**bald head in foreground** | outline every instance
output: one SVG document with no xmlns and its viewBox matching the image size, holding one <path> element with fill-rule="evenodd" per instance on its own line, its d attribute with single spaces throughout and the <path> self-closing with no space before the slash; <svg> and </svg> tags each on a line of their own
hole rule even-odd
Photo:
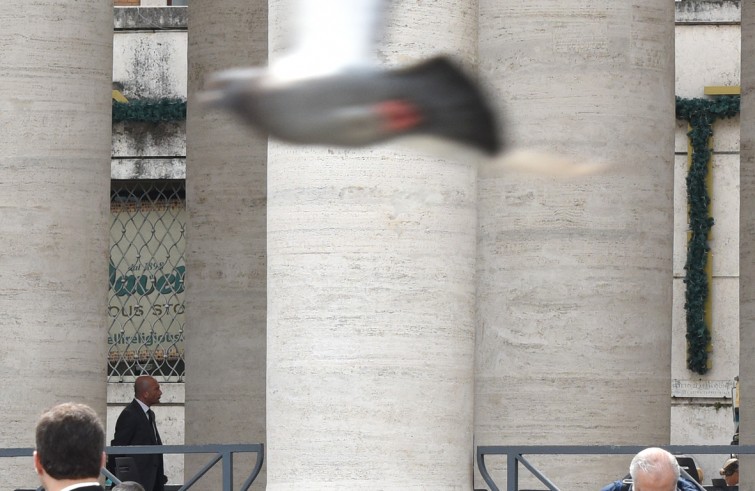
<svg viewBox="0 0 755 491">
<path fill-rule="evenodd" d="M 124 481 L 119 484 L 113 487 L 111 491 L 145 491 L 144 487 L 138 483 L 134 481 Z"/>
<path fill-rule="evenodd" d="M 636 454 L 632 460 L 629 468 L 631 479 L 618 480 L 604 487 L 601 491 L 698 491 L 704 488 L 680 476 L 681 472 L 676 459 L 672 454 L 660 448 L 650 447 Z"/>
</svg>

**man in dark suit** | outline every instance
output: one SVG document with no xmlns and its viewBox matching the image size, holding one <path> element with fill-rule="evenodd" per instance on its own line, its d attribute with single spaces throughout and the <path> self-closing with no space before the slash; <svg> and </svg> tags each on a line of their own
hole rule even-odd
<svg viewBox="0 0 755 491">
<path fill-rule="evenodd" d="M 78 491 L 104 491 L 98 481 L 101 469 L 105 463 L 105 434 L 104 429 L 96 413 L 89 407 L 83 404 L 65 403 L 56 406 L 45 412 L 38 421 L 36 428 L 36 448 L 33 455 L 34 466 L 45 491 L 60 491 L 74 488 Z"/>
<path fill-rule="evenodd" d="M 135 399 L 120 413 L 116 423 L 114 437 L 110 445 L 117 446 L 142 445 L 163 445 L 155 423 L 154 414 L 150 407 L 159 403 L 162 393 L 158 382 L 152 376 L 141 376 L 136 379 L 134 386 Z M 164 474 L 163 454 L 132 455 L 138 474 L 138 479 L 133 479 L 142 485 L 146 491 L 163 491 L 167 478 Z M 108 467 L 114 471 L 114 455 Z"/>
</svg>

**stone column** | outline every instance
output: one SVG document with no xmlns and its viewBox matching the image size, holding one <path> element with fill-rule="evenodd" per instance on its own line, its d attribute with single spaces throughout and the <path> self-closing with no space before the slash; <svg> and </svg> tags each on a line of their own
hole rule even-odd
<svg viewBox="0 0 755 491">
<path fill-rule="evenodd" d="M 740 331 L 739 377 L 740 381 L 740 445 L 751 445 L 755 444 L 755 328 L 755 241 L 755 65 L 755 38 L 755 7 L 749 2 L 741 2 L 741 89 L 740 138 L 740 220 L 739 253 L 740 287 L 739 291 L 740 305 L 739 317 Z M 741 491 L 755 491 L 755 474 L 750 466 L 755 462 L 755 457 L 741 455 L 740 487 Z"/>
<path fill-rule="evenodd" d="M 579 163 L 590 161 L 609 165 L 605 173 L 565 179 L 549 175 L 519 175 L 505 172 L 493 164 L 481 167 L 479 184 L 478 295 L 475 444 L 660 444 L 669 442 L 672 281 L 674 84 L 674 4 L 655 0 L 619 2 L 480 0 L 480 66 L 506 117 L 506 133 L 512 146 L 549 151 Z M 586 473 L 584 456 L 574 459 L 533 459 L 561 486 L 573 489 L 597 488 L 627 472 L 629 457 L 602 464 L 590 463 Z M 502 486 L 506 481 L 502 466 L 494 473 Z"/>
<path fill-rule="evenodd" d="M 472 446 L 476 163 L 430 156 L 411 148 L 408 143 L 397 142 L 363 150 L 299 147 L 272 143 L 269 152 L 267 429 L 268 433 L 268 490 L 376 490 L 470 490 L 472 483 Z M 392 2 L 387 38 L 381 46 L 381 57 L 393 64 L 413 63 L 436 51 L 456 53 L 467 66 L 474 66 L 476 49 L 476 2 L 441 1 L 430 3 Z M 271 2 L 271 27 L 278 30 L 286 1 Z"/>
<path fill-rule="evenodd" d="M 43 410 L 59 402 L 74 401 L 89 404 L 104 418 L 106 406 L 107 273 L 111 129 L 112 5 L 102 1 L 56 2 L 30 0 L 4 8 L 0 14 L 0 214 L 0 330 L 3 340 L 0 346 L 0 418 L 3 428 L 0 447 L 34 447 L 34 424 Z M 32 468 L 31 459 L 0 459 L 0 476 L 9 489 L 38 486 L 38 480 Z"/>
<path fill-rule="evenodd" d="M 216 70 L 240 66 L 265 65 L 267 55 L 267 6 L 263 0 L 192 0 L 189 7 L 188 58 L 189 107 L 187 125 L 187 276 L 186 287 L 187 321 L 186 352 L 187 362 L 185 426 L 187 444 L 223 443 L 259 443 L 265 440 L 266 262 L 266 141 L 225 112 L 205 111 L 194 105 L 194 96 L 201 87 L 205 76 Z M 208 459 L 187 457 L 186 478 Z M 242 480 L 241 469 L 250 469 L 251 458 L 237 457 L 237 481 Z M 218 481 L 202 480 L 205 489 L 217 489 Z M 252 489 L 265 489 L 263 474 Z"/>
</svg>

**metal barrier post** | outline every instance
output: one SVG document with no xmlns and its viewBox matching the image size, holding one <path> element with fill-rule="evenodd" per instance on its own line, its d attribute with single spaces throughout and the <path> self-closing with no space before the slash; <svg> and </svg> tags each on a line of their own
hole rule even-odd
<svg viewBox="0 0 755 491">
<path fill-rule="evenodd" d="M 223 487 L 224 491 L 232 491 L 233 487 L 233 459 L 232 454 L 229 450 L 223 453 L 222 465 L 223 467 Z"/>
<path fill-rule="evenodd" d="M 518 462 L 515 454 L 511 453 L 507 455 L 507 491 L 516 491 L 518 488 Z M 497 486 L 495 490 L 491 489 L 491 491 L 497 491 Z"/>
</svg>

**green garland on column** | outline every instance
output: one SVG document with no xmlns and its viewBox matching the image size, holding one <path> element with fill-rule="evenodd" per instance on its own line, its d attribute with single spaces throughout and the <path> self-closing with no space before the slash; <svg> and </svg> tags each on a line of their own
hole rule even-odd
<svg viewBox="0 0 755 491">
<path fill-rule="evenodd" d="M 181 99 L 166 99 L 157 100 L 147 99 L 138 99 L 127 102 L 120 102 L 113 100 L 112 105 L 112 122 L 145 122 L 152 123 L 185 121 L 186 117 L 186 101 Z"/>
<path fill-rule="evenodd" d="M 713 99 L 688 99 L 676 98 L 676 119 L 689 122 L 691 129 L 687 134 L 692 148 L 691 165 L 686 179 L 690 237 L 688 242 L 685 281 L 686 287 L 685 302 L 687 333 L 687 368 L 699 374 L 708 372 L 708 348 L 711 338 L 710 329 L 705 320 L 705 303 L 709 293 L 708 279 L 705 270 L 708 259 L 708 237 L 714 221 L 709 212 L 710 200 L 706 181 L 711 155 L 709 141 L 713 134 L 713 124 L 717 119 L 734 117 L 739 113 L 740 103 L 740 96 L 719 96 Z"/>
</svg>

